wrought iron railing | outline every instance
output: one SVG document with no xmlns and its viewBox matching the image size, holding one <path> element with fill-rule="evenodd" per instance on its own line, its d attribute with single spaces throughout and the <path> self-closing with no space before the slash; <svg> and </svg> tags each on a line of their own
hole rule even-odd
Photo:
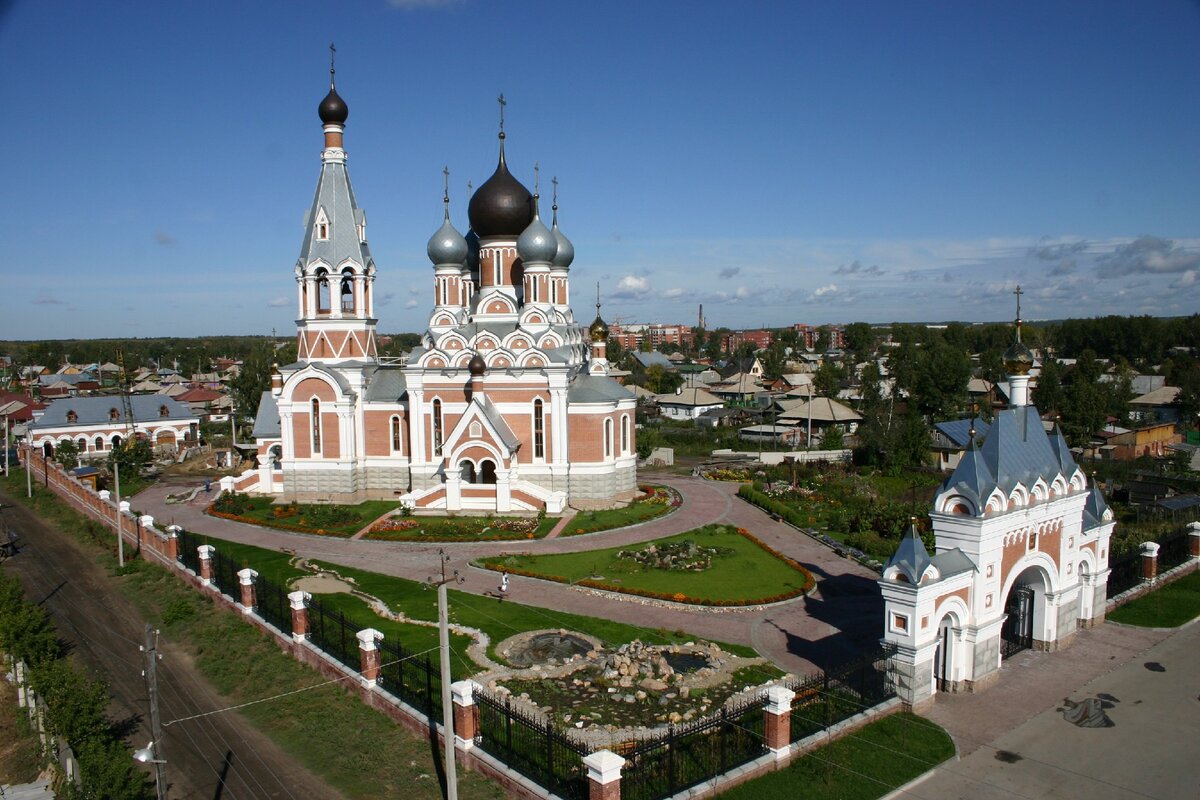
<svg viewBox="0 0 1200 800">
<path fill-rule="evenodd" d="M 228 596 L 236 600 L 240 599 L 239 579 L 237 574 L 239 567 L 235 561 L 218 550 L 214 550 L 211 558 L 212 582 L 221 594 Z"/>
<path fill-rule="evenodd" d="M 266 622 L 285 634 L 292 633 L 291 611 L 286 588 L 268 579 L 259 577 L 256 582 L 255 591 L 256 611 Z"/>
<path fill-rule="evenodd" d="M 1117 557 L 1110 561 L 1106 592 L 1106 596 L 1110 599 L 1138 585 L 1142 579 L 1141 555 L 1139 551 L 1135 550 Z"/>
<path fill-rule="evenodd" d="M 753 695 L 735 706 L 724 706 L 718 714 L 679 725 L 672 725 L 652 738 L 640 740 L 624 753 L 626 762 L 622 769 L 622 797 L 634 800 L 655 800 L 670 796 L 716 777 L 760 756 L 765 753 L 763 700 Z"/>
<path fill-rule="evenodd" d="M 326 608 L 320 600 L 311 599 L 308 606 L 308 616 L 311 642 L 320 650 L 354 671 L 359 671 L 361 667 L 361 657 L 357 634 L 360 626 L 336 609 Z"/>
<path fill-rule="evenodd" d="M 203 542 L 199 536 L 182 529 L 177 532 L 178 551 L 177 558 L 180 563 L 195 574 L 199 574 L 199 557 L 197 549 Z"/>
<path fill-rule="evenodd" d="M 1157 569 L 1160 574 L 1184 563 L 1190 559 L 1189 538 L 1189 531 L 1185 528 L 1183 531 L 1163 538 L 1159 540 L 1160 549 L 1158 555 Z"/>
<path fill-rule="evenodd" d="M 435 721 L 440 722 L 443 718 L 441 702 L 441 686 L 440 673 L 428 654 L 420 655 L 412 653 L 400 645 L 384 640 L 377 643 L 380 653 L 380 684 L 389 692 Z"/>
<path fill-rule="evenodd" d="M 529 778 L 565 800 L 584 800 L 588 795 L 586 772 L 581 760 L 588 751 L 586 747 L 569 739 L 542 715 L 512 706 L 507 696 L 495 697 L 486 691 L 476 690 L 475 701 L 479 708 L 479 735 L 476 741 L 479 747 L 502 761 L 515 771 Z M 623 772 L 622 783 L 627 786 L 627 780 Z"/>
</svg>

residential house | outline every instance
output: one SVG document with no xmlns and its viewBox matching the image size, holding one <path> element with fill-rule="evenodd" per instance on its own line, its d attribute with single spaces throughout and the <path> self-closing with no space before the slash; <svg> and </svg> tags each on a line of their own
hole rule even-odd
<svg viewBox="0 0 1200 800">
<path fill-rule="evenodd" d="M 1177 387 L 1162 385 L 1129 401 L 1131 419 L 1139 423 L 1178 422 L 1179 416 L 1177 401 L 1181 389 Z"/>
<path fill-rule="evenodd" d="M 724 407 L 724 401 L 702 388 L 681 388 L 677 393 L 656 395 L 654 399 L 658 406 L 662 415 L 670 419 L 685 420 L 695 420 L 706 411 Z"/>
<path fill-rule="evenodd" d="M 52 455 L 55 448 L 67 441 L 75 441 L 84 459 L 105 455 L 131 434 L 150 441 L 158 451 L 174 452 L 180 444 L 196 442 L 199 419 L 186 404 L 161 396 L 133 396 L 129 399 L 134 418 L 128 419 L 120 397 L 73 397 L 56 400 L 35 415 L 35 420 L 28 425 L 28 439 L 33 446 L 42 448 L 45 455 Z"/>
<path fill-rule="evenodd" d="M 840 425 L 849 433 L 854 433 L 862 416 L 847 406 L 832 399 L 824 397 L 815 397 L 798 403 L 779 416 L 777 423 L 801 427 L 806 430 L 811 420 L 813 439 L 817 441 L 831 425 Z"/>
</svg>

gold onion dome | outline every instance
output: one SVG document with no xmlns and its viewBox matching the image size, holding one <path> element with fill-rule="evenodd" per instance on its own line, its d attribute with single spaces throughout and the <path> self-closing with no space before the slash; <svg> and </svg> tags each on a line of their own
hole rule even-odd
<svg viewBox="0 0 1200 800">
<path fill-rule="evenodd" d="M 588 329 L 591 340 L 598 343 L 606 341 L 609 333 L 609 329 L 607 325 L 598 314 L 597 317 Z"/>
<path fill-rule="evenodd" d="M 1033 352 L 1019 339 L 1004 352 L 1004 363 L 1009 374 L 1016 375 L 1027 375 L 1033 364 Z"/>
</svg>

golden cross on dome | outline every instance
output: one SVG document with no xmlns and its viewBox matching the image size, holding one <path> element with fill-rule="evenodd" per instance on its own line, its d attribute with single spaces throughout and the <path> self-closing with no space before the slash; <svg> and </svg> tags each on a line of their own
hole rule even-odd
<svg viewBox="0 0 1200 800">
<path fill-rule="evenodd" d="M 332 86 L 335 73 L 335 60 L 336 48 L 332 41 L 329 47 L 331 54 L 331 64 L 330 68 L 331 80 L 331 86 Z"/>
<path fill-rule="evenodd" d="M 502 92 L 497 99 L 500 109 L 500 131 L 503 135 L 504 123 L 504 110 L 507 103 Z"/>
<path fill-rule="evenodd" d="M 448 195 L 448 188 L 449 178 L 450 172 L 447 165 L 443 168 L 444 182 L 444 202 L 448 203 L 449 200 Z"/>
</svg>

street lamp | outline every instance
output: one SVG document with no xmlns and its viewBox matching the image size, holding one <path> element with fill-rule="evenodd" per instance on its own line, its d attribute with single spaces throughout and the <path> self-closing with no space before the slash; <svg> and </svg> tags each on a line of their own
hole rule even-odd
<svg viewBox="0 0 1200 800">
<path fill-rule="evenodd" d="M 141 763 L 154 764 L 167 764 L 165 760 L 155 758 L 154 742 L 150 742 L 146 747 L 136 750 L 133 754 L 134 760 Z"/>
</svg>

